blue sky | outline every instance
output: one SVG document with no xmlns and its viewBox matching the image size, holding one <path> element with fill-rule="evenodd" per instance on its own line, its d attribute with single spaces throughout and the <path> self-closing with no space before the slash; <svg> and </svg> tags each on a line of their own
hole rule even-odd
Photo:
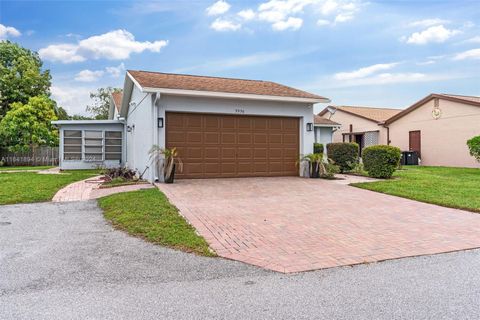
<svg viewBox="0 0 480 320">
<path fill-rule="evenodd" d="M 351 0 L 175 1 L 8 1 L 0 0 L 0 39 L 8 39 L 40 53 L 45 67 L 51 70 L 53 79 L 52 96 L 71 113 L 83 113 L 91 91 L 103 86 L 123 86 L 124 69 L 132 69 L 269 80 L 278 82 L 323 95 L 331 99 L 333 104 L 343 104 L 403 108 L 433 92 L 480 95 L 480 1 L 373 1 Z M 317 105 L 317 112 L 325 105 Z"/>
</svg>

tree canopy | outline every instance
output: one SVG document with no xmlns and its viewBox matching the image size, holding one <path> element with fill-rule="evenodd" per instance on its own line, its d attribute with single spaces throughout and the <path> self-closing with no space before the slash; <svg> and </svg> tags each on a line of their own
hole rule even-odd
<svg viewBox="0 0 480 320">
<path fill-rule="evenodd" d="M 24 104 L 28 102 L 30 97 L 39 96 L 49 96 L 50 92 L 51 78 L 49 70 L 42 71 L 42 62 L 37 53 L 9 41 L 0 41 L 0 119 L 5 116 L 11 107 L 11 103 L 18 102 Z"/>
<path fill-rule="evenodd" d="M 118 88 L 106 87 L 108 88 L 100 88 L 95 92 L 90 92 L 90 98 L 93 99 L 93 104 L 86 107 L 86 111 L 90 113 L 96 120 L 108 119 L 109 110 L 110 104 L 110 97 L 111 93 L 118 92 L 122 90 Z"/>
<path fill-rule="evenodd" d="M 55 113 L 55 103 L 46 96 L 29 97 L 28 103 L 24 104 L 21 102 L 15 102 L 11 104 L 11 109 L 0 122 L 0 141 L 12 151 L 27 151 L 31 146 L 46 145 L 53 146 L 58 145 L 58 133 L 50 122 L 58 119 Z"/>
</svg>

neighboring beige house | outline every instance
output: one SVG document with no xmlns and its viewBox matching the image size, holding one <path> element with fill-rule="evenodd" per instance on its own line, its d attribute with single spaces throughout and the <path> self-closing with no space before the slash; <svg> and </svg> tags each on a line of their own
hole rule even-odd
<svg viewBox="0 0 480 320">
<path fill-rule="evenodd" d="M 422 165 L 437 166 L 468 167 L 480 167 L 479 163 L 470 155 L 465 141 L 480 134 L 480 97 L 445 94 L 431 94 L 387 120 L 384 125 L 388 127 L 389 133 L 390 145 L 397 146 L 403 151 L 417 151 L 420 156 Z"/>
<path fill-rule="evenodd" d="M 333 142 L 354 142 L 358 143 L 361 149 L 370 145 L 387 144 L 387 130 L 382 124 L 389 118 L 399 113 L 401 109 L 364 107 L 356 106 L 329 106 L 321 112 L 318 115 L 338 123 L 342 126 L 333 133 Z"/>
</svg>

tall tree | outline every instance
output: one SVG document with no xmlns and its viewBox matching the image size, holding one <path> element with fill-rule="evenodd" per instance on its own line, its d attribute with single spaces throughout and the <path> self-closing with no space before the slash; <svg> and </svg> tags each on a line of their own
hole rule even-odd
<svg viewBox="0 0 480 320">
<path fill-rule="evenodd" d="M 104 119 L 108 119 L 108 116 L 110 104 L 110 97 L 111 93 L 122 91 L 118 88 L 106 87 L 108 88 L 100 88 L 95 92 L 90 92 L 90 97 L 93 101 L 93 104 L 87 106 L 86 111 L 90 113 L 95 119 L 99 120 Z"/>
<path fill-rule="evenodd" d="M 54 109 L 55 104 L 52 100 L 45 96 L 31 97 L 26 105 L 20 102 L 12 103 L 10 110 L 0 122 L 0 141 L 12 151 L 25 151 L 30 149 L 31 147 L 44 145 L 51 146 L 58 145 L 58 133 L 50 122 L 57 119 Z"/>
<path fill-rule="evenodd" d="M 49 70 L 42 71 L 42 62 L 37 53 L 22 47 L 9 41 L 0 41 L 0 120 L 8 112 L 12 103 L 17 102 L 24 104 L 28 102 L 30 97 L 44 95 L 49 97 L 49 90 L 51 83 L 51 78 Z"/>
</svg>

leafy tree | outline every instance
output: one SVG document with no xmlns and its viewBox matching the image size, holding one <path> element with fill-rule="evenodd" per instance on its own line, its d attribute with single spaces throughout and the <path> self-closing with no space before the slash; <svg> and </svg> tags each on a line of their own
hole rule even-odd
<svg viewBox="0 0 480 320">
<path fill-rule="evenodd" d="M 50 122 L 57 119 L 54 109 L 55 103 L 46 96 L 31 97 L 26 104 L 19 102 L 12 103 L 11 108 L 0 122 L 0 139 L 10 151 L 25 151 L 34 146 L 46 145 L 51 146 L 58 145 L 58 133 Z"/>
<path fill-rule="evenodd" d="M 49 97 L 49 90 L 51 83 L 51 78 L 49 70 L 42 71 L 42 62 L 37 53 L 29 50 L 9 41 L 0 41 L 0 120 L 8 112 L 12 103 L 17 102 L 24 104 L 28 103 L 30 97 L 45 95 Z"/>
<path fill-rule="evenodd" d="M 475 157 L 476 160 L 480 162 L 480 136 L 476 136 L 467 141 L 467 145 L 469 149 L 470 153 L 471 156 Z"/>
<path fill-rule="evenodd" d="M 86 111 L 92 114 L 93 117 L 98 120 L 104 119 L 108 119 L 108 116 L 110 104 L 110 97 L 111 93 L 118 92 L 122 90 L 118 88 L 106 87 L 108 88 L 100 88 L 95 92 L 90 92 L 90 98 L 93 99 L 93 104 L 86 107 Z"/>
<path fill-rule="evenodd" d="M 71 118 L 68 114 L 66 110 L 62 107 L 56 106 L 56 103 L 54 109 L 55 115 L 56 115 L 58 120 L 69 120 Z"/>
<path fill-rule="evenodd" d="M 81 116 L 83 115 L 74 114 L 76 115 L 69 116 L 68 120 L 94 120 L 94 118 L 86 116 Z"/>
</svg>

